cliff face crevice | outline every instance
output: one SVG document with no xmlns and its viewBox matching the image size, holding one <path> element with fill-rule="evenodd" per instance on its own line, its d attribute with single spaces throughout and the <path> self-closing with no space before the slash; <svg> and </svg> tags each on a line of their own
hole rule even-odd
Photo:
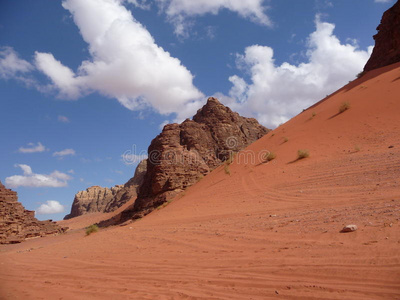
<svg viewBox="0 0 400 300">
<path fill-rule="evenodd" d="M 392 7 L 383 14 L 380 25 L 377 28 L 378 33 L 374 37 L 375 42 L 375 46 L 372 53 L 370 58 L 364 68 L 364 72 L 368 71 L 386 66 L 395 63 L 400 62 L 400 3 L 398 0 Z"/>
</svg>

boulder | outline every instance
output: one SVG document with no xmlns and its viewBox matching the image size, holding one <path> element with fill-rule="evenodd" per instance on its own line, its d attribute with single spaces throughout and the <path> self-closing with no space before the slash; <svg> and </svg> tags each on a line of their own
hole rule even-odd
<svg viewBox="0 0 400 300">
<path fill-rule="evenodd" d="M 348 225 L 346 226 L 340 231 L 344 233 L 349 232 L 353 232 L 357 230 L 358 229 L 357 225 Z"/>
</svg>

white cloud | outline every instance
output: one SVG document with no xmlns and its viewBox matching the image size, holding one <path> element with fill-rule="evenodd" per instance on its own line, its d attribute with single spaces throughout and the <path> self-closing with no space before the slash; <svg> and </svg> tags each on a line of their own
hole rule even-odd
<svg viewBox="0 0 400 300">
<path fill-rule="evenodd" d="M 150 9 L 150 4 L 146 2 L 148 1 L 146 0 L 125 0 L 128 2 L 132 4 L 136 7 L 146 10 Z"/>
<path fill-rule="evenodd" d="M 21 186 L 26 187 L 63 187 L 67 186 L 67 182 L 73 178 L 68 175 L 64 173 L 57 171 L 57 170 L 48 175 L 44 174 L 34 174 L 30 166 L 23 164 L 18 164 L 14 167 L 20 167 L 23 171 L 23 175 L 16 175 L 8 177 L 5 180 L 6 185 L 11 188 L 17 188 Z"/>
<path fill-rule="evenodd" d="M 27 73 L 33 70 L 33 66 L 28 62 L 24 60 L 19 58 L 17 53 L 15 52 L 13 48 L 9 47 L 0 47 L 0 77 L 5 79 L 18 77 L 22 74 Z"/>
<path fill-rule="evenodd" d="M 254 45 L 246 48 L 244 55 L 238 55 L 237 66 L 250 74 L 251 83 L 247 83 L 244 79 L 236 75 L 229 78 L 233 85 L 229 93 L 229 97 L 218 95 L 224 103 L 229 104 L 234 109 L 245 115 L 256 117 L 263 124 L 270 127 L 274 127 L 284 122 L 320 99 L 336 90 L 354 78 L 362 70 L 372 51 L 372 46 L 366 51 L 358 49 L 356 45 L 344 44 L 333 34 L 335 25 L 321 21 L 317 15 L 316 22 L 316 31 L 309 36 L 307 47 L 307 61 L 298 65 L 292 65 L 286 62 L 278 66 L 274 64 L 273 49 L 266 46 Z"/>
<path fill-rule="evenodd" d="M 189 0 L 156 0 L 162 11 L 165 12 L 170 22 L 174 23 L 176 35 L 187 36 L 190 23 L 187 20 L 188 18 L 208 14 L 218 14 L 220 10 L 225 9 L 235 12 L 241 17 L 262 25 L 271 26 L 272 22 L 266 13 L 267 7 L 263 4 L 264 0 L 195 0 L 197 1 Z"/>
<path fill-rule="evenodd" d="M 394 1 L 392 0 L 374 0 L 374 2 L 379 3 L 388 3 Z"/>
<path fill-rule="evenodd" d="M 74 149 L 64 149 L 64 150 L 56 152 L 53 153 L 53 156 L 56 157 L 61 157 L 69 155 L 75 155 L 76 153 Z"/>
<path fill-rule="evenodd" d="M 57 201 L 53 200 L 48 200 L 50 201 L 46 201 L 46 204 L 41 204 L 39 208 L 36 211 L 37 214 L 42 214 L 40 215 L 47 214 L 55 214 L 64 212 L 64 206 L 62 205 Z"/>
<path fill-rule="evenodd" d="M 79 97 L 82 93 L 80 86 L 80 82 L 71 69 L 65 66 L 59 61 L 55 59 L 51 53 L 45 53 L 35 52 L 35 62 L 37 69 L 41 71 L 50 78 L 54 86 L 59 89 L 60 93 L 60 97 L 75 99 Z"/>
<path fill-rule="evenodd" d="M 18 152 L 23 153 L 31 153 L 42 152 L 46 151 L 46 150 L 45 146 L 38 142 L 36 146 L 34 143 L 30 143 L 29 142 L 28 147 L 20 147 L 18 150 Z"/>
<path fill-rule="evenodd" d="M 91 59 L 82 62 L 76 73 L 54 58 L 53 54 L 36 52 L 35 57 L 36 67 L 51 79 L 54 88 L 58 89 L 61 97 L 75 99 L 87 93 L 96 91 L 109 97 L 116 98 L 122 105 L 131 110 L 136 110 L 151 107 L 162 114 L 176 113 L 186 118 L 188 110 L 192 113 L 200 106 L 199 101 L 205 97 L 193 84 L 193 75 L 175 58 L 156 44 L 150 33 L 137 21 L 133 17 L 130 11 L 122 5 L 120 0 L 67 0 L 63 2 L 63 6 L 72 13 L 74 21 L 79 28 L 83 39 L 88 43 Z"/>
<path fill-rule="evenodd" d="M 32 175 L 33 173 L 31 167 L 27 165 L 23 164 L 20 164 L 15 166 L 18 167 L 16 166 L 20 167 L 23 171 L 24 175 Z"/>
<path fill-rule="evenodd" d="M 58 121 L 64 123 L 68 123 L 70 122 L 69 118 L 65 116 L 59 115 L 58 117 Z"/>
<path fill-rule="evenodd" d="M 20 167 L 23 172 L 23 176 L 17 175 L 12 176 L 6 178 L 6 184 L 11 187 L 26 186 L 37 187 L 46 186 L 55 187 L 64 186 L 63 184 L 67 181 L 73 179 L 68 175 L 57 170 L 48 175 L 37 174 L 33 173 L 32 169 L 29 165 L 23 164 L 18 164 L 14 167 Z M 57 181 L 59 180 L 64 181 L 64 182 Z"/>
</svg>

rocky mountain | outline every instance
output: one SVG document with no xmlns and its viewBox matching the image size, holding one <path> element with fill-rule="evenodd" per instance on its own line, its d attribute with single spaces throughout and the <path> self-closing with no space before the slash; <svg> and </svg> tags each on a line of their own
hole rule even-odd
<svg viewBox="0 0 400 300">
<path fill-rule="evenodd" d="M 64 217 L 64 220 L 70 219 L 85 214 L 99 212 L 111 212 L 119 208 L 132 198 L 137 196 L 137 189 L 143 180 L 144 174 L 146 171 L 146 160 L 140 162 L 136 169 L 134 177 L 129 180 L 125 185 L 117 185 L 110 188 L 95 186 L 90 187 L 84 191 L 78 192 L 75 196 L 70 213 Z"/>
<path fill-rule="evenodd" d="M 123 212 L 121 221 L 134 217 L 140 217 L 150 212 L 156 207 L 171 199 L 180 192 L 197 182 L 202 177 L 209 173 L 224 161 L 228 159 L 230 155 L 243 149 L 253 142 L 265 135 L 269 130 L 258 123 L 256 119 L 242 117 L 227 107 L 223 105 L 215 98 L 211 97 L 203 108 L 199 110 L 192 120 L 187 119 L 182 124 L 169 124 L 164 127 L 162 132 L 152 142 L 148 149 L 149 157 L 147 164 L 147 171 L 144 177 L 144 181 L 139 190 L 138 197 L 132 209 Z"/>
<path fill-rule="evenodd" d="M 384 13 L 380 24 L 377 28 L 378 32 L 374 37 L 375 42 L 375 46 L 372 54 L 369 60 L 365 66 L 363 71 L 368 71 L 389 65 L 400 61 L 400 3 L 398 0 L 391 8 Z"/>
<path fill-rule="evenodd" d="M 9 189 L 6 189 L 0 181 L 0 244 L 18 243 L 28 238 L 39 237 L 47 235 L 62 233 L 69 228 L 62 228 L 50 220 L 44 221 L 39 221 L 34 217 L 35 212 L 33 211 L 26 210 L 18 200 L 17 193 Z"/>
</svg>

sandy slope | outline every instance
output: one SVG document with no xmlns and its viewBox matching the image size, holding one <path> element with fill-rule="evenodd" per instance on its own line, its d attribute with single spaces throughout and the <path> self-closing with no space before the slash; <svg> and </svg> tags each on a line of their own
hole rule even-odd
<svg viewBox="0 0 400 300">
<path fill-rule="evenodd" d="M 134 223 L 125 226 L 109 228 L 85 238 L 83 230 L 75 230 L 67 235 L 31 240 L 21 244 L 0 247 L 0 299 L 267 299 L 271 298 L 292 299 L 400 299 L 400 63 L 372 72 L 350 84 L 312 108 L 302 113 L 252 145 L 247 150 L 257 153 L 267 149 L 276 152 L 277 158 L 268 164 L 258 161 L 244 163 L 238 155 L 230 168 L 230 177 L 221 166 L 167 206 Z M 358 224 L 359 230 L 353 233 L 338 233 L 345 224 Z M 305 148 L 310 151 L 310 158 L 296 161 L 297 150 Z M 350 102 L 351 108 L 342 114 L 337 114 L 339 106 L 345 101 Z M 310 120 L 313 111 L 317 115 Z"/>
</svg>

